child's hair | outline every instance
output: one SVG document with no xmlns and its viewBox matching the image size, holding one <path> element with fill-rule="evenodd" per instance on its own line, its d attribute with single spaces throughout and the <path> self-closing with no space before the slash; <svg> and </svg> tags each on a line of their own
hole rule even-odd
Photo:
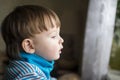
<svg viewBox="0 0 120 80">
<path fill-rule="evenodd" d="M 46 30 L 47 31 L 49 27 L 52 28 L 54 27 L 53 22 L 52 23 L 53 19 L 56 23 L 57 28 L 58 27 L 62 26 L 61 25 L 60 21 L 57 15 L 51 10 L 47 8 L 41 6 L 31 5 L 22 5 L 24 6 L 19 6 L 14 9 L 4 20 L 2 23 L 1 29 L 2 31 L 2 35 L 6 45 L 6 52 L 9 58 L 12 59 L 16 59 L 20 58 L 19 55 L 20 52 L 24 50 L 22 49 L 21 45 L 22 41 L 27 38 L 33 37 L 34 35 Z"/>
</svg>

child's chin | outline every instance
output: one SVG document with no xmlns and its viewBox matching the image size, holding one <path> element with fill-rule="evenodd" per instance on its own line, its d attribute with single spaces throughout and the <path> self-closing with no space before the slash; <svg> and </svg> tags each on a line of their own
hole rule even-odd
<svg viewBox="0 0 120 80">
<path fill-rule="evenodd" d="M 53 60 L 58 60 L 60 58 L 60 54 L 59 56 L 58 56 Z"/>
</svg>

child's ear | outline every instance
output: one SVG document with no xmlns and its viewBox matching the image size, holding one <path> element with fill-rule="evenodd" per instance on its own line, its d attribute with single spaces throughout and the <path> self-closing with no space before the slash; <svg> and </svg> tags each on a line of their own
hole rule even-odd
<svg viewBox="0 0 120 80">
<path fill-rule="evenodd" d="M 35 52 L 34 43 L 33 45 L 33 40 L 29 39 L 24 39 L 22 42 L 22 47 L 25 52 L 30 53 L 34 53 Z"/>
</svg>

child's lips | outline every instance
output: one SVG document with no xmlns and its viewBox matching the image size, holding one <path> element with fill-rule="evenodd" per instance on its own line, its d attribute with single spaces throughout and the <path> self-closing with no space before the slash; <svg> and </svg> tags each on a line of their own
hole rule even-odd
<svg viewBox="0 0 120 80">
<path fill-rule="evenodd" d="M 62 47 L 59 51 L 59 53 L 62 53 L 62 49 L 63 49 Z"/>
<path fill-rule="evenodd" d="M 59 51 L 60 55 L 62 51 Z"/>
</svg>

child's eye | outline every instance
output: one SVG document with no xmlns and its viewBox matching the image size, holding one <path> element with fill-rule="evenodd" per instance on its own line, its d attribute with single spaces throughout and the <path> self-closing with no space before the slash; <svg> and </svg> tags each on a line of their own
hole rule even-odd
<svg viewBox="0 0 120 80">
<path fill-rule="evenodd" d="M 56 38 L 58 36 L 53 36 L 50 38 Z"/>
</svg>

